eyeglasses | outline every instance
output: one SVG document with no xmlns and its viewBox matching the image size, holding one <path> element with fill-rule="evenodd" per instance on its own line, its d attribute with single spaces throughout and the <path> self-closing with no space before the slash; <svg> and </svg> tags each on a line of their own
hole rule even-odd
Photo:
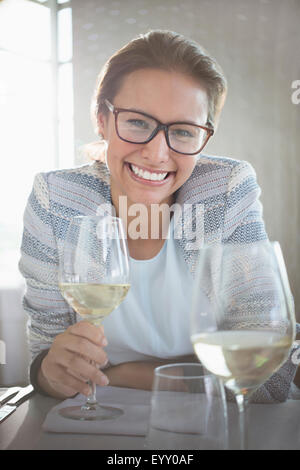
<svg viewBox="0 0 300 470">
<path fill-rule="evenodd" d="M 118 137 L 125 142 L 140 144 L 144 144 L 150 142 L 157 134 L 160 130 L 164 131 L 165 136 L 168 147 L 177 153 L 188 155 L 194 155 L 200 153 L 214 132 L 212 128 L 184 122 L 174 122 L 167 124 L 163 124 L 155 118 L 145 113 L 121 108 L 117 108 L 106 99 L 105 103 L 107 107 L 115 116 L 115 126 Z"/>
</svg>

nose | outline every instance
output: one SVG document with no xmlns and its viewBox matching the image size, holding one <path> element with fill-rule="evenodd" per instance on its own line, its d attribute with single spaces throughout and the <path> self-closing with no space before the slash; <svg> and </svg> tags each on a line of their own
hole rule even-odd
<svg viewBox="0 0 300 470">
<path fill-rule="evenodd" d="M 149 142 L 143 146 L 141 157 L 145 159 L 150 161 L 156 164 L 159 163 L 163 163 L 168 161 L 170 156 L 170 149 L 167 144 L 165 134 L 163 130 L 160 130 L 154 138 Z"/>
</svg>

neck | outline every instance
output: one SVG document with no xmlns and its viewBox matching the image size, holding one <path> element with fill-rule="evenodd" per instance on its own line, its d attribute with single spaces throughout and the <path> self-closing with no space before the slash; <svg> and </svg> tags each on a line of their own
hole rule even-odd
<svg viewBox="0 0 300 470">
<path fill-rule="evenodd" d="M 169 198 L 169 200 L 159 203 L 152 203 L 148 204 L 144 203 L 134 203 L 126 196 L 116 196 L 112 193 L 112 201 L 116 211 L 116 215 L 122 219 L 125 231 L 127 234 L 128 239 L 135 240 L 141 239 L 146 240 L 160 240 L 166 238 L 170 221 L 173 214 L 170 208 L 173 202 L 173 197 Z"/>
</svg>

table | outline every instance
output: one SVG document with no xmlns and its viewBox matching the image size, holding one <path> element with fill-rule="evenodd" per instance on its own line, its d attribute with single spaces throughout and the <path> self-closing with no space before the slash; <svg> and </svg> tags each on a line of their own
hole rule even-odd
<svg viewBox="0 0 300 470">
<path fill-rule="evenodd" d="M 41 428 L 46 416 L 50 409 L 61 402 L 53 398 L 43 396 L 39 394 L 35 394 L 27 401 L 19 406 L 17 410 L 6 419 L 0 426 L 0 450 L 53 450 L 76 449 L 80 450 L 97 449 L 102 449 L 113 450 L 118 449 L 122 450 L 129 449 L 144 449 L 144 438 L 139 436 L 96 435 L 88 434 L 60 434 L 44 432 Z"/>
<path fill-rule="evenodd" d="M 80 450 L 98 449 L 107 450 L 144 450 L 145 437 L 135 436 L 77 434 L 65 433 L 61 434 L 45 432 L 42 429 L 42 424 L 51 408 L 58 404 L 58 400 L 35 393 L 28 401 L 24 403 L 0 425 L 0 450 L 55 450 L 66 449 L 71 450 L 75 449 Z M 250 448 L 259 450 L 266 449 L 282 449 L 287 450 L 300 449 L 300 400 L 289 400 L 283 403 L 273 405 L 251 404 L 249 416 L 250 420 L 249 435 Z M 237 408 L 234 403 L 228 403 L 230 435 L 230 448 L 236 448 L 238 428 Z M 144 397 L 145 404 L 149 403 L 150 393 L 139 391 Z"/>
</svg>

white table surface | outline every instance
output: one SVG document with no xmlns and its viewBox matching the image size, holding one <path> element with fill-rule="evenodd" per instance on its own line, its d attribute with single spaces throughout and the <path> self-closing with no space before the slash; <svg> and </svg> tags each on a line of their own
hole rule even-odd
<svg viewBox="0 0 300 470">
<path fill-rule="evenodd" d="M 58 400 L 35 394 L 31 399 L 24 403 L 0 425 L 0 450 L 19 450 L 23 449 L 30 450 L 48 450 L 71 449 L 86 450 L 90 449 L 113 450 L 144 450 L 145 438 L 140 436 L 76 434 L 66 433 L 50 433 L 42 430 L 42 425 L 50 409 L 58 404 Z M 288 400 L 287 402 L 273 405 L 265 405 L 251 404 L 249 416 L 250 420 L 249 435 L 250 449 L 300 449 L 300 400 Z M 238 433 L 237 409 L 234 403 L 228 403 L 230 435 L 230 448 L 236 448 L 236 441 Z M 139 393 L 139 401 L 149 405 L 150 392 L 133 391 Z M 122 399 L 122 389 L 120 389 L 120 399 Z"/>
</svg>

